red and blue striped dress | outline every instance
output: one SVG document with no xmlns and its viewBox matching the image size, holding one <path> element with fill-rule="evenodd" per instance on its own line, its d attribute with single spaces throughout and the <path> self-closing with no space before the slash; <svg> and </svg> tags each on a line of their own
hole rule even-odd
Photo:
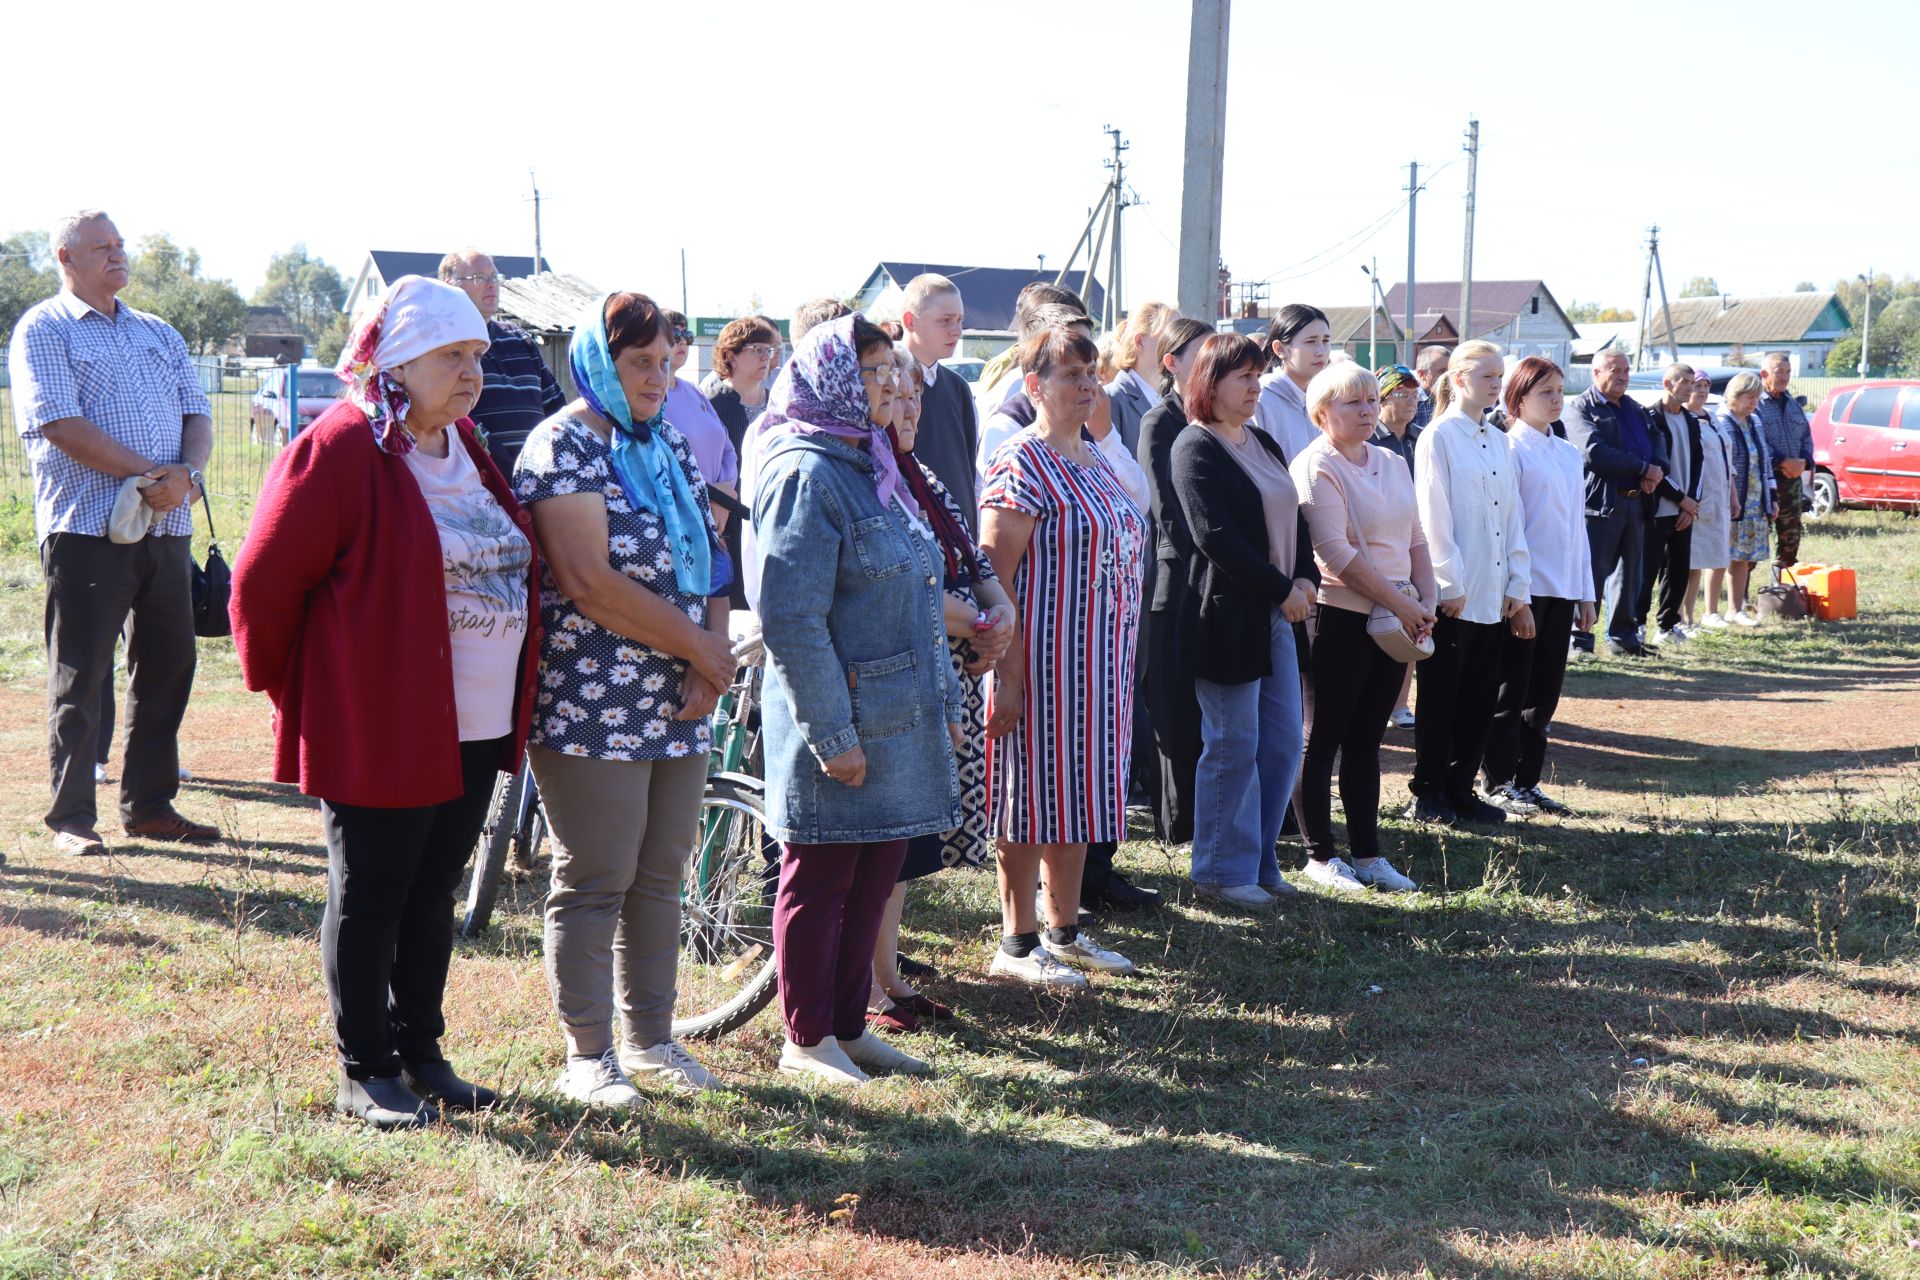
<svg viewBox="0 0 1920 1280">
<path fill-rule="evenodd" d="M 1002 446 L 993 458 L 979 505 L 1016 511 L 1035 518 L 1032 540 L 1011 584 L 1026 660 L 1026 700 L 1022 718 L 1006 736 L 988 743 L 993 835 L 1002 840 L 1023 843 L 1072 843 L 1121 839 L 1124 835 L 1137 631 L 1141 612 L 1148 521 L 1098 455 L 1089 466 L 1070 461 L 1028 428 Z"/>
</svg>

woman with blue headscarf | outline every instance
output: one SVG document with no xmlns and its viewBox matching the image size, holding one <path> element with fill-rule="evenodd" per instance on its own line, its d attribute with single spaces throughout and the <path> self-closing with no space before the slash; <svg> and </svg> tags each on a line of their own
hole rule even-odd
<svg viewBox="0 0 1920 1280">
<path fill-rule="evenodd" d="M 911 837 L 949 831 L 963 823 L 957 759 L 965 696 L 949 655 L 944 623 L 946 565 L 884 428 L 901 387 L 889 337 L 860 316 L 847 316 L 809 330 L 774 384 L 763 419 L 753 516 L 759 572 L 758 610 L 767 659 L 762 740 L 768 793 L 767 829 L 784 845 L 773 921 L 785 1039 L 779 1069 L 836 1085 L 860 1084 L 874 1071 L 925 1072 L 929 1067 L 878 1039 L 865 1021 L 876 940 Z"/>
<path fill-rule="evenodd" d="M 711 1077 L 671 1036 L 680 925 L 679 869 L 696 836 L 710 745 L 709 716 L 736 669 L 726 633 L 731 568 L 710 516 L 703 479 L 685 439 L 662 418 L 673 353 L 671 327 L 657 304 L 639 293 L 613 293 L 593 303 L 578 322 L 570 349 L 571 372 L 581 396 L 532 431 L 515 466 L 515 493 L 532 515 L 546 567 L 541 598 L 544 635 L 529 755 L 556 844 L 545 921 L 546 968 L 569 1054 L 555 1088 L 589 1107 L 625 1107 L 638 1101 L 637 1077 L 688 1090 L 710 1087 Z"/>
</svg>

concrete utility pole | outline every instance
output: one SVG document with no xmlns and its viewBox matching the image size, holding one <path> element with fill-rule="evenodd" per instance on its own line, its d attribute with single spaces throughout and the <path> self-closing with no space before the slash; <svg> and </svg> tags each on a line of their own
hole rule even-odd
<svg viewBox="0 0 1920 1280">
<path fill-rule="evenodd" d="M 1478 119 L 1470 119 L 1467 142 L 1463 148 L 1469 155 L 1468 181 L 1465 205 L 1465 229 L 1460 311 L 1461 315 L 1460 336 L 1462 341 L 1472 340 L 1473 332 L 1471 326 L 1472 286 L 1475 205 L 1477 190 Z"/>
<path fill-rule="evenodd" d="M 1407 291 L 1405 302 L 1405 365 L 1410 368 L 1415 367 L 1415 332 L 1414 323 L 1416 290 L 1415 257 L 1416 200 L 1419 189 L 1417 160 L 1409 163 L 1408 240 L 1407 267 L 1406 271 Z"/>
<path fill-rule="evenodd" d="M 1858 375 L 1862 378 L 1869 377 L 1869 358 L 1871 331 L 1871 293 L 1873 285 L 1873 275 L 1871 267 L 1867 274 L 1858 277 L 1865 286 L 1863 329 L 1861 352 L 1857 367 Z"/>
<path fill-rule="evenodd" d="M 1222 191 L 1230 0 L 1192 0 L 1180 236 L 1178 305 L 1183 314 L 1217 324 L 1220 291 L 1218 273 L 1221 257 Z"/>
<path fill-rule="evenodd" d="M 534 271 L 537 276 L 543 271 L 543 261 L 540 207 L 541 197 L 534 171 L 530 168 L 529 173 L 532 189 L 532 197 L 534 224 Z"/>
</svg>

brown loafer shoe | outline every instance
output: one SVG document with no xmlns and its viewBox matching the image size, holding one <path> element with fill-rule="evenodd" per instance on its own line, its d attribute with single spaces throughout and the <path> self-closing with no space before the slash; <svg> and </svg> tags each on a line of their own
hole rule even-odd
<svg viewBox="0 0 1920 1280">
<path fill-rule="evenodd" d="M 54 833 L 53 846 L 56 853 L 67 856 L 99 856 L 107 854 L 107 849 L 99 834 L 90 828 L 76 825 L 59 829 Z"/>
<path fill-rule="evenodd" d="M 189 842 L 202 843 L 216 841 L 221 837 L 218 829 L 209 825 L 194 823 L 169 807 L 157 816 L 126 826 L 126 834 L 132 838 L 170 842 Z"/>
</svg>

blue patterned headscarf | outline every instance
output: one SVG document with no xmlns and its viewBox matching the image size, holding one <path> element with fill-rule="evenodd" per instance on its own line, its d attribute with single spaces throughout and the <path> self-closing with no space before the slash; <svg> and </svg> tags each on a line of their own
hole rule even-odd
<svg viewBox="0 0 1920 1280">
<path fill-rule="evenodd" d="M 874 463 L 876 492 L 883 508 L 891 497 L 916 516 L 921 511 L 902 478 L 889 435 L 871 421 L 871 406 L 860 375 L 859 360 L 853 337 L 854 317 L 850 315 L 816 326 L 801 339 L 793 356 L 774 381 L 760 425 L 763 452 L 777 434 L 828 434 L 866 447 Z"/>
<path fill-rule="evenodd" d="M 612 456 L 614 474 L 630 506 L 657 513 L 664 523 L 677 583 L 682 592 L 705 597 L 724 591 L 732 574 L 726 553 L 712 545 L 704 497 L 694 493 L 676 456 L 656 430 L 664 421 L 663 410 L 636 424 L 616 370 L 604 319 L 610 293 L 596 300 L 579 319 L 568 348 L 572 376 L 586 403 L 615 426 Z"/>
</svg>

